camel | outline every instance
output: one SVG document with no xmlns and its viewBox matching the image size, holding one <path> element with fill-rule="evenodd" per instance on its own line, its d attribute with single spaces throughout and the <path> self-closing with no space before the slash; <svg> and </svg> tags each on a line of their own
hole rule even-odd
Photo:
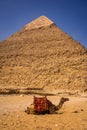
<svg viewBox="0 0 87 130">
<path fill-rule="evenodd" d="M 47 104 L 46 102 L 47 106 L 47 110 L 46 107 L 45 108 L 45 110 L 41 111 L 36 111 L 35 108 L 35 104 L 34 103 L 32 104 L 28 107 L 27 108 L 25 111 L 27 114 L 54 114 L 58 111 L 60 110 L 64 103 L 64 102 L 69 101 L 69 98 L 65 98 L 63 96 L 60 100 L 58 105 L 56 105 L 52 104 L 52 102 L 46 98 L 47 102 L 46 100 Z M 44 101 L 44 106 L 41 107 L 43 107 L 46 106 Z"/>
</svg>

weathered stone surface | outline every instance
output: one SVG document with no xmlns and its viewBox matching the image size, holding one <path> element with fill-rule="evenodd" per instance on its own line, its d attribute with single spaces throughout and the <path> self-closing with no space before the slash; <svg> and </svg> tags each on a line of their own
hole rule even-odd
<svg viewBox="0 0 87 130">
<path fill-rule="evenodd" d="M 50 20 L 47 20 L 49 19 L 44 17 L 45 25 L 44 23 L 43 20 L 41 22 L 41 29 L 38 22 L 39 19 L 39 22 L 41 17 L 36 20 L 32 22 L 37 25 L 39 26 L 34 28 L 30 29 L 31 23 L 26 25 L 22 30 L 9 37 L 9 38 L 1 42 L 0 43 L 0 88 L 8 87 L 12 88 L 17 87 L 41 88 L 47 88 L 60 89 L 64 88 L 69 89 L 86 89 L 87 87 L 87 51 L 81 44 L 74 40 L 74 39 L 64 32 L 59 28 Z M 50 21 L 46 23 L 46 21 Z"/>
</svg>

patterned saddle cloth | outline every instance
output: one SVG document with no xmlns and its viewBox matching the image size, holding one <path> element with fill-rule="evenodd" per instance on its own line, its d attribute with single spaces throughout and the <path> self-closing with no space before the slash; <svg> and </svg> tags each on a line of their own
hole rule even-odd
<svg viewBox="0 0 87 130">
<path fill-rule="evenodd" d="M 45 95 L 45 97 L 35 97 L 34 95 L 34 108 L 35 112 L 40 113 L 47 111 L 48 111 L 49 106 L 48 101 Z"/>
</svg>

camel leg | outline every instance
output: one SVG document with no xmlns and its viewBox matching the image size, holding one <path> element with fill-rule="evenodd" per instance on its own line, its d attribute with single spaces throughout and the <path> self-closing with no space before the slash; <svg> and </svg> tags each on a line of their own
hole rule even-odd
<svg viewBox="0 0 87 130">
<path fill-rule="evenodd" d="M 28 114 L 30 114 L 30 110 L 28 106 L 27 109 L 24 111 Z"/>
<path fill-rule="evenodd" d="M 49 113 L 52 114 L 56 114 L 56 110 L 57 112 L 56 107 L 56 105 L 55 107 L 54 105 L 49 108 Z"/>
<path fill-rule="evenodd" d="M 26 107 L 28 108 L 24 111 L 28 114 L 35 114 L 35 112 L 33 108 L 29 107 Z"/>
</svg>

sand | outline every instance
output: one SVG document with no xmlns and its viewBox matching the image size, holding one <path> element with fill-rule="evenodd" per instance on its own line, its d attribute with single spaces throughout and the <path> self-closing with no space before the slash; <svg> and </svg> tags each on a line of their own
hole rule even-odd
<svg viewBox="0 0 87 130">
<path fill-rule="evenodd" d="M 8 95 L 6 96 L 0 96 L 0 130 L 87 130 L 87 97 L 86 95 L 78 96 L 72 96 L 66 95 L 63 97 L 68 97 L 70 100 L 63 105 L 63 106 L 58 113 L 59 114 L 53 114 L 37 115 L 27 114 L 24 112 L 27 106 L 28 106 L 32 103 L 33 99 L 33 95 L 14 95 L 10 96 Z M 51 100 L 54 104 L 57 104 L 59 101 L 61 97 L 62 96 L 47 96 L 47 98 Z"/>
</svg>

